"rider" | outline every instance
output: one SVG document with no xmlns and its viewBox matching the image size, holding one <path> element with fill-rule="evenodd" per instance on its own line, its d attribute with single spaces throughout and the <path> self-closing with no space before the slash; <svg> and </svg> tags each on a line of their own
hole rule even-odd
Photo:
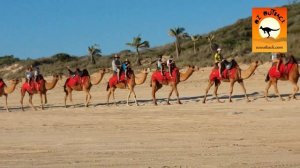
<svg viewBox="0 0 300 168">
<path fill-rule="evenodd" d="M 35 66 L 34 71 L 34 78 L 36 82 L 38 81 L 41 74 L 40 75 L 40 70 L 39 66 Z"/>
<path fill-rule="evenodd" d="M 221 64 L 223 61 L 224 60 L 221 54 L 221 48 L 218 48 L 216 54 L 214 55 L 215 65 L 216 66 L 219 68 L 219 77 L 221 78 L 222 77 L 221 70 Z"/>
<path fill-rule="evenodd" d="M 161 75 L 164 76 L 163 70 L 164 72 L 164 66 L 165 64 L 162 60 L 162 55 L 160 55 L 157 60 L 157 70 L 161 71 Z"/>
<path fill-rule="evenodd" d="M 26 80 L 30 87 L 31 87 L 31 82 L 34 75 L 33 74 L 33 70 L 32 66 L 29 66 L 26 70 L 25 74 Z"/>
<path fill-rule="evenodd" d="M 75 77 L 75 75 L 82 76 L 83 75 L 83 71 L 82 71 L 77 67 L 75 71 L 72 71 L 69 66 L 66 66 L 67 70 L 69 71 L 69 75 L 73 77 Z"/>
<path fill-rule="evenodd" d="M 126 60 L 122 63 L 122 67 L 121 67 L 123 72 L 125 73 L 125 79 L 126 81 L 129 76 L 128 71 L 130 67 L 130 62 L 126 57 Z"/>
<path fill-rule="evenodd" d="M 174 62 L 172 57 L 170 57 L 167 61 L 167 65 L 170 76 L 171 78 L 172 76 L 172 71 L 175 65 L 175 62 Z"/>
<path fill-rule="evenodd" d="M 120 59 L 120 55 L 119 57 L 116 53 L 112 62 L 112 68 L 114 72 L 114 75 L 117 75 L 117 79 L 119 83 L 120 72 L 121 66 L 121 61 L 118 59 Z"/>
</svg>

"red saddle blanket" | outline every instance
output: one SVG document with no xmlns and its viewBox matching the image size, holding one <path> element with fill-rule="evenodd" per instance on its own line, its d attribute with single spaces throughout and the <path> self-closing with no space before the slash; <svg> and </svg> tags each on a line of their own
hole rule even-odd
<svg viewBox="0 0 300 168">
<path fill-rule="evenodd" d="M 120 75 L 119 80 L 118 82 L 117 74 L 114 74 L 109 80 L 109 87 L 112 87 L 119 83 L 122 83 L 120 82 L 125 83 L 129 81 L 127 80 L 126 81 L 125 74 L 123 71 Z M 126 78 L 128 79 L 130 78 Z"/>
<path fill-rule="evenodd" d="M 85 83 L 89 80 L 89 76 L 84 76 L 80 77 L 79 75 L 75 75 L 74 77 L 69 77 L 66 81 L 66 86 L 71 87 L 78 85 L 82 85 L 80 84 Z"/>
<path fill-rule="evenodd" d="M 297 65 L 293 63 L 283 64 L 281 63 L 279 66 L 279 71 L 277 71 L 276 66 L 277 65 L 272 66 L 269 71 L 269 76 L 275 78 L 279 78 L 283 76 L 288 75 L 293 66 L 293 65 Z"/>
<path fill-rule="evenodd" d="M 2 79 L 0 82 L 0 89 L 1 89 L 6 85 Z"/>
<path fill-rule="evenodd" d="M 32 80 L 29 85 L 29 82 L 25 82 L 22 86 L 22 90 L 26 90 L 30 93 L 32 93 L 36 91 L 40 91 L 41 90 L 43 85 L 45 84 L 45 80 L 44 79 L 40 79 L 42 80 L 36 81 Z"/>
<path fill-rule="evenodd" d="M 209 77 L 210 81 L 219 80 L 233 78 L 234 78 L 237 70 L 236 66 L 235 68 L 229 69 L 231 70 L 226 69 L 222 71 L 222 79 L 220 77 L 219 73 L 219 69 L 217 68 L 212 69 L 212 70 Z"/>
<path fill-rule="evenodd" d="M 171 76 L 169 72 L 163 72 L 163 76 L 161 72 L 161 71 L 158 70 L 153 73 L 151 79 L 153 81 L 159 81 L 157 82 L 161 83 L 176 82 L 177 79 L 179 79 L 179 70 L 178 68 L 174 68 L 171 73 L 172 74 Z"/>
</svg>

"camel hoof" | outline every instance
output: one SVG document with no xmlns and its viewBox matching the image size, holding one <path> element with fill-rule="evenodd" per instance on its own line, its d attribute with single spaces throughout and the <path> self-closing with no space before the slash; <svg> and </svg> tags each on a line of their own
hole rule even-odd
<svg viewBox="0 0 300 168">
<path fill-rule="evenodd" d="M 157 106 L 157 103 L 154 103 L 155 106 Z"/>
<path fill-rule="evenodd" d="M 182 104 L 182 102 L 178 102 L 178 104 Z"/>
<path fill-rule="evenodd" d="M 202 101 L 203 104 L 207 103 L 205 102 L 207 101 Z"/>
<path fill-rule="evenodd" d="M 251 100 L 247 99 L 246 102 L 251 102 Z"/>
<path fill-rule="evenodd" d="M 166 104 L 167 105 L 171 105 L 168 101 Z"/>
</svg>

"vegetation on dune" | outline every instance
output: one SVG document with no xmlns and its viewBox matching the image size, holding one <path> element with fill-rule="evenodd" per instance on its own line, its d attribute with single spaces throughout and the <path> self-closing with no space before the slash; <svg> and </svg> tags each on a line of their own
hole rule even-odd
<svg viewBox="0 0 300 168">
<path fill-rule="evenodd" d="M 49 57 L 44 58 L 20 60 L 12 55 L 8 55 L 0 57 L 0 66 L 1 64 L 0 76 L 6 78 L 23 77 L 25 68 L 30 65 L 39 65 L 43 74 L 46 75 L 51 75 L 54 73 L 67 73 L 66 67 L 67 65 L 73 68 L 86 68 L 92 73 L 96 71 L 100 68 L 106 68 L 111 66 L 111 61 L 114 54 L 120 55 L 122 60 L 128 59 L 134 63 L 135 68 L 150 67 L 154 69 L 155 65 L 150 63 L 153 62 L 160 55 L 171 55 L 175 56 L 176 64 L 180 67 L 187 65 L 210 66 L 213 64 L 213 51 L 218 47 L 222 47 L 224 58 L 233 57 L 239 62 L 248 63 L 252 60 L 257 59 L 263 61 L 270 61 L 270 53 L 252 53 L 251 42 L 252 44 L 251 16 L 237 21 L 233 24 L 205 34 L 188 36 L 184 28 L 182 27 L 171 28 L 168 33 L 175 39 L 174 43 L 166 44 L 162 46 L 150 48 L 149 41 L 143 41 L 140 36 L 134 37 L 127 45 L 134 48 L 135 52 L 129 50 L 125 50 L 108 55 L 101 56 L 101 51 L 98 45 L 93 45 L 88 47 L 87 55 L 79 56 L 75 56 L 65 53 L 59 53 Z M 286 6 L 288 9 L 288 51 L 294 54 L 298 60 L 300 57 L 300 3 L 292 3 Z"/>
</svg>

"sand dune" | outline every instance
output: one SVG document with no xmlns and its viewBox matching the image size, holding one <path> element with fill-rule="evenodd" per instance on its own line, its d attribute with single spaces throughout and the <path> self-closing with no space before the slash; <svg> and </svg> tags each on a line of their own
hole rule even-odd
<svg viewBox="0 0 300 168">
<path fill-rule="evenodd" d="M 282 102 L 274 96 L 267 103 L 263 97 L 263 92 L 265 87 L 264 76 L 270 64 L 264 64 L 258 68 L 254 75 L 245 81 L 246 88 L 252 102 L 247 103 L 238 84 L 234 88 L 233 104 L 227 101 L 229 87 L 228 83 L 222 83 L 219 90 L 219 95 L 226 103 L 217 103 L 211 94 L 213 90 L 210 90 L 206 105 L 201 103 L 209 74 L 210 68 L 203 68 L 193 74 L 189 80 L 179 84 L 179 89 L 182 105 L 177 105 L 174 95 L 170 105 L 164 105 L 170 88 L 166 87 L 157 92 L 158 106 L 153 106 L 151 98 L 150 74 L 145 84 L 135 87 L 140 106 L 126 106 L 127 90 L 117 90 L 115 95 L 119 106 L 105 105 L 107 92 L 105 90 L 109 75 L 107 74 L 99 85 L 91 89 L 92 99 L 91 106 L 85 109 L 84 104 L 85 95 L 81 92 L 73 92 L 75 107 L 64 108 L 63 80 L 59 82 L 56 88 L 48 92 L 48 103 L 45 110 L 32 111 L 28 105 L 28 95 L 24 98 L 26 108 L 24 113 L 20 109 L 20 84 L 15 92 L 9 96 L 9 106 L 12 112 L 8 113 L 3 108 L 4 99 L 1 97 L 0 122 L 0 167 L 112 167 L 136 167 L 155 168 L 168 167 L 173 168 L 210 167 L 228 167 L 232 168 L 251 167 L 300 167 L 300 119 L 299 100 L 286 101 Z M 286 98 L 292 89 L 290 84 L 286 82 L 279 82 L 280 93 Z M 39 97 L 34 95 L 34 104 L 39 106 Z M 269 94 L 274 95 L 272 87 Z M 240 66 L 244 69 L 248 66 Z"/>
</svg>

